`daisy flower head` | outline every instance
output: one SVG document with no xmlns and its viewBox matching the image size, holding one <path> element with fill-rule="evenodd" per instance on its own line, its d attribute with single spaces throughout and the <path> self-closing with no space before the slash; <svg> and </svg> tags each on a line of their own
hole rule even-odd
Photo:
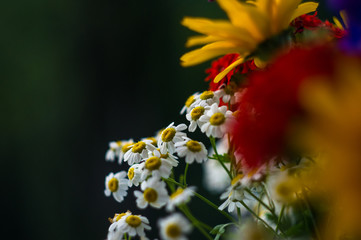
<svg viewBox="0 0 361 240">
<path fill-rule="evenodd" d="M 150 154 L 148 158 L 144 159 L 143 166 L 144 166 L 144 170 L 142 174 L 142 179 L 145 179 L 152 174 L 160 175 L 160 176 L 164 178 L 168 178 L 170 176 L 172 168 L 178 166 L 178 161 L 175 159 L 176 157 L 169 153 L 161 154 L 159 150 L 157 149 Z"/>
<path fill-rule="evenodd" d="M 187 237 L 183 235 L 190 233 L 192 229 L 192 226 L 187 219 L 182 216 L 181 214 L 177 213 L 175 213 L 163 219 L 159 220 L 158 224 L 160 228 L 161 239 L 164 240 L 187 240 Z"/>
<path fill-rule="evenodd" d="M 211 107 L 207 106 L 197 105 L 198 106 L 194 106 L 192 110 L 188 113 L 186 115 L 186 119 L 191 122 L 188 128 L 189 132 L 194 132 L 196 129 L 198 124 L 199 129 L 200 128 L 201 128 L 203 124 L 203 122 L 199 121 L 200 117 L 204 115 L 210 108 Z"/>
<path fill-rule="evenodd" d="M 130 146 L 130 149 L 125 153 L 124 157 L 124 161 L 127 161 L 130 166 L 136 163 L 137 165 L 141 160 L 142 159 L 148 157 L 148 151 L 153 151 L 155 148 L 155 146 L 153 145 L 151 140 L 142 140 Z"/>
<path fill-rule="evenodd" d="M 195 101 L 194 102 L 191 106 L 190 109 L 193 109 L 194 107 L 199 105 L 204 106 L 209 106 L 215 103 L 219 104 L 219 100 L 221 96 L 222 92 L 220 90 L 214 91 L 207 91 L 209 90 L 205 91 L 196 97 Z"/>
<path fill-rule="evenodd" d="M 189 202 L 191 197 L 194 196 L 194 193 L 196 189 L 196 187 L 192 186 L 184 189 L 182 188 L 178 188 L 175 192 L 170 195 L 169 200 L 167 204 L 166 209 L 169 211 L 174 211 L 175 206 L 178 206 L 185 203 Z"/>
<path fill-rule="evenodd" d="M 109 143 L 109 148 L 106 153 L 105 158 L 106 162 L 107 161 L 113 162 L 114 161 L 117 156 L 118 158 L 121 150 L 122 144 L 122 142 L 120 141 L 113 141 Z"/>
<path fill-rule="evenodd" d="M 142 175 L 144 171 L 144 163 L 140 163 L 142 164 L 135 164 L 131 166 L 128 170 L 128 171 L 127 175 L 129 180 L 128 182 L 128 186 L 131 187 L 134 185 L 137 186 L 143 181 L 144 181 L 144 178 L 142 178 Z"/>
<path fill-rule="evenodd" d="M 141 184 L 141 190 L 144 192 L 136 191 L 134 193 L 135 197 L 137 198 L 136 201 L 138 207 L 142 209 L 146 208 L 149 204 L 150 205 L 155 208 L 160 208 L 164 206 L 167 202 L 169 197 L 166 188 L 166 183 L 160 180 L 160 176 L 156 174 L 152 174 L 154 175 L 148 179 Z"/>
<path fill-rule="evenodd" d="M 127 175 L 125 171 L 122 171 L 115 174 L 111 173 L 110 172 L 108 176 L 106 176 L 105 183 L 105 189 L 104 193 L 108 198 L 112 194 L 116 201 L 121 202 L 123 201 L 125 196 L 127 196 L 128 184 L 128 179 L 126 179 L 126 175 Z"/>
<path fill-rule="evenodd" d="M 151 228 L 149 225 L 149 221 L 146 217 L 139 215 L 134 215 L 130 212 L 128 211 L 117 223 L 118 226 L 123 233 L 125 233 L 132 237 L 136 236 L 137 235 L 141 237 L 145 237 L 145 234 L 144 230 L 150 230 Z"/>
<path fill-rule="evenodd" d="M 218 103 L 217 105 L 216 103 L 212 105 L 210 109 L 205 115 L 201 116 L 199 120 L 204 123 L 201 128 L 201 131 L 205 133 L 209 137 L 211 136 L 217 138 L 221 138 L 223 137 L 225 133 L 227 133 L 229 126 L 234 123 L 235 119 L 231 111 L 227 110 L 227 107 L 225 106 L 218 107 Z"/>
<path fill-rule="evenodd" d="M 128 139 L 130 140 L 126 140 L 122 141 L 122 145 L 119 152 L 118 161 L 120 165 L 124 158 L 124 156 L 128 151 L 129 151 L 131 147 L 134 143 L 133 139 Z"/>
<path fill-rule="evenodd" d="M 197 91 L 196 93 L 195 93 L 187 98 L 187 99 L 184 106 L 183 107 L 180 112 L 180 114 L 182 114 L 187 110 L 188 113 L 191 108 L 191 106 L 195 101 L 198 98 L 199 94 Z"/>
<path fill-rule="evenodd" d="M 110 226 L 108 230 L 107 240 L 118 240 L 122 238 L 123 232 L 120 228 L 118 224 L 118 221 L 128 213 L 127 211 L 126 213 L 122 213 L 120 214 L 116 213 L 113 218 L 109 218 L 109 220 L 112 224 Z"/>
<path fill-rule="evenodd" d="M 235 95 L 238 91 L 238 87 L 236 83 L 234 81 L 230 81 L 228 85 L 223 85 L 221 89 L 222 93 L 222 100 L 224 103 L 228 103 L 232 104 L 232 105 L 236 103 L 236 99 Z"/>
<path fill-rule="evenodd" d="M 232 179 L 231 184 L 227 189 L 220 197 L 220 199 L 226 199 L 226 201 L 222 204 L 219 207 L 220 210 L 223 210 L 228 207 L 228 212 L 234 212 L 237 208 L 241 208 L 242 206 L 243 205 L 239 202 L 245 199 L 245 196 L 243 186 L 242 186 L 240 181 L 243 176 L 243 174 L 239 174 L 234 178 Z"/>
<path fill-rule="evenodd" d="M 178 126 L 174 126 L 174 122 L 168 126 L 168 127 L 163 130 L 159 138 L 158 139 L 158 145 L 162 154 L 166 154 L 168 152 L 172 154 L 176 151 L 174 145 L 175 143 L 183 140 L 183 138 L 181 138 L 186 136 L 186 133 L 181 132 L 188 128 L 185 124 L 179 124 Z"/>
<path fill-rule="evenodd" d="M 208 152 L 203 143 L 198 141 L 193 140 L 187 137 L 184 137 L 183 141 L 175 143 L 177 153 L 179 157 L 185 157 L 186 164 L 187 163 L 191 164 L 195 161 L 199 163 L 203 163 L 201 162 L 208 160 L 208 155 L 207 157 Z"/>
</svg>

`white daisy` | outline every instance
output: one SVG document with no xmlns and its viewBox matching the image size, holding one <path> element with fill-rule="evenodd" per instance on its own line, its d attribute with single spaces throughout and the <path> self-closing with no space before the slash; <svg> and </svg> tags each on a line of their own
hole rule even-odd
<svg viewBox="0 0 361 240">
<path fill-rule="evenodd" d="M 185 103 L 185 104 L 182 109 L 181 108 L 180 114 L 183 114 L 187 109 L 187 113 L 190 109 L 190 106 L 194 103 L 196 99 L 199 95 L 197 91 L 196 93 L 195 93 L 189 97 L 188 98 Z"/>
<path fill-rule="evenodd" d="M 122 239 L 124 233 L 120 228 L 118 223 L 117 222 L 128 213 L 122 213 L 120 214 L 115 214 L 113 218 L 109 218 L 109 220 L 112 224 L 110 226 L 108 230 L 107 240 L 117 240 Z"/>
<path fill-rule="evenodd" d="M 149 225 L 149 221 L 147 218 L 140 215 L 132 215 L 132 213 L 131 212 L 127 212 L 118 222 L 117 220 L 117 224 L 121 231 L 122 231 L 132 237 L 136 236 L 137 235 L 141 237 L 145 237 L 144 229 L 149 230 L 152 228 Z"/>
<path fill-rule="evenodd" d="M 168 152 L 172 154 L 175 152 L 174 144 L 177 142 L 184 140 L 181 138 L 186 136 L 186 133 L 180 132 L 188 128 L 185 124 L 179 124 L 178 126 L 174 126 L 174 122 L 162 131 L 161 135 L 158 139 L 158 145 L 162 154 L 164 154 Z"/>
<path fill-rule="evenodd" d="M 186 119 L 191 122 L 188 128 L 189 132 L 193 132 L 196 130 L 197 124 L 200 129 L 204 123 L 204 122 L 199 121 L 199 118 L 207 112 L 210 108 L 208 105 L 197 105 L 188 113 L 186 115 Z"/>
<path fill-rule="evenodd" d="M 132 145 L 130 149 L 125 153 L 124 157 L 124 161 L 128 162 L 128 163 L 130 166 L 136 163 L 137 164 L 142 160 L 140 159 L 147 158 L 148 156 L 148 151 L 153 151 L 156 149 L 151 140 L 142 140 L 144 141 L 140 141 Z"/>
<path fill-rule="evenodd" d="M 233 180 L 232 178 L 231 186 L 229 186 L 225 192 L 220 196 L 220 199 L 227 199 L 224 203 L 219 206 L 219 210 L 224 210 L 227 206 L 228 208 L 228 212 L 234 212 L 237 208 L 241 208 L 242 206 L 243 205 L 239 202 L 245 199 L 244 189 L 240 182 L 240 181 L 243 176 L 242 174 L 238 174 Z"/>
<path fill-rule="evenodd" d="M 193 140 L 189 139 L 191 138 L 184 137 L 183 141 L 181 142 L 177 142 L 175 145 L 177 153 L 179 157 L 185 157 L 185 161 L 190 164 L 194 162 L 194 160 L 200 163 L 207 160 L 208 158 L 207 153 L 208 153 L 203 143 Z"/>
<path fill-rule="evenodd" d="M 227 85 L 224 85 L 221 90 L 222 92 L 221 94 L 223 102 L 226 103 L 235 104 L 236 102 L 235 92 L 236 94 L 238 90 L 238 87 L 236 83 L 232 81 Z"/>
<path fill-rule="evenodd" d="M 107 176 L 106 175 L 105 184 L 105 188 L 106 188 L 104 192 L 107 197 L 108 197 L 112 194 L 116 201 L 121 202 L 122 202 L 125 196 L 127 196 L 128 184 L 128 179 L 126 179 L 126 175 L 127 175 L 125 171 L 123 171 L 115 174 L 111 173 Z"/>
<path fill-rule="evenodd" d="M 182 188 L 178 188 L 169 198 L 166 208 L 169 211 L 173 211 L 175 207 L 176 206 L 180 206 L 178 205 L 183 204 L 189 202 L 191 197 L 194 196 L 194 193 L 196 189 L 196 187 L 192 186 L 184 189 Z"/>
<path fill-rule="evenodd" d="M 187 237 L 183 235 L 190 233 L 192 229 L 192 226 L 187 219 L 182 216 L 181 214 L 177 213 L 171 215 L 166 218 L 162 219 L 159 220 L 158 224 L 160 228 L 161 239 L 164 240 L 187 240 Z"/>
<path fill-rule="evenodd" d="M 118 161 L 120 165 L 122 161 L 123 161 L 125 153 L 129 151 L 131 147 L 134 143 L 133 139 L 128 139 L 130 140 L 126 140 L 122 141 L 122 146 L 119 152 Z"/>
<path fill-rule="evenodd" d="M 160 180 L 160 176 L 156 174 L 152 174 L 154 175 L 146 181 L 142 182 L 141 187 L 141 191 L 142 189 L 143 193 L 139 191 L 134 191 L 134 195 L 137 197 L 136 202 L 137 202 L 137 206 L 142 209 L 147 208 L 148 204 L 155 208 L 160 208 L 164 206 L 167 202 L 169 197 L 166 188 L 166 183 Z"/>
<path fill-rule="evenodd" d="M 109 143 L 109 148 L 106 153 L 105 158 L 106 162 L 107 161 L 113 162 L 117 156 L 118 158 L 121 150 L 122 142 L 120 141 L 113 141 Z"/>
<path fill-rule="evenodd" d="M 225 106 L 218 107 L 218 103 L 217 105 L 216 103 L 212 105 L 210 110 L 204 115 L 200 117 L 199 121 L 204 122 L 204 123 L 201 128 L 201 131 L 205 133 L 208 137 L 211 136 L 218 138 L 222 138 L 227 131 L 230 124 L 234 123 L 234 116 L 233 116 L 231 111 L 227 110 L 227 107 Z"/>
<path fill-rule="evenodd" d="M 178 165 L 178 161 L 173 158 L 175 157 L 170 154 L 162 154 L 157 150 L 155 150 L 148 158 L 144 159 L 144 170 L 142 174 L 142 179 L 144 179 L 148 176 L 152 174 L 156 174 L 159 175 L 164 178 L 168 178 L 170 176 L 172 168 L 177 166 Z"/>
<path fill-rule="evenodd" d="M 135 164 L 130 167 L 128 171 L 128 180 L 129 178 L 128 186 L 131 187 L 134 185 L 137 186 L 143 181 L 144 181 L 144 178 L 142 178 L 142 174 L 144 170 L 144 163 L 140 163 L 142 164 Z"/>
<path fill-rule="evenodd" d="M 220 90 L 218 90 L 214 92 L 212 91 L 205 91 L 201 94 L 197 96 L 195 101 L 194 102 L 190 107 L 190 109 L 197 105 L 201 105 L 205 104 L 210 106 L 211 105 L 215 103 L 218 105 L 219 103 L 219 99 L 222 93 Z"/>
</svg>

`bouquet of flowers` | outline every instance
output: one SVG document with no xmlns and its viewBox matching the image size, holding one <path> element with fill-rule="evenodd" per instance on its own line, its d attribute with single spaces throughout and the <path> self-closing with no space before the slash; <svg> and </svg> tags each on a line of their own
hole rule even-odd
<svg viewBox="0 0 361 240">
<path fill-rule="evenodd" d="M 160 239 L 169 240 L 192 239 L 192 230 L 198 231 L 207 239 L 361 239 L 361 233 L 361 106 L 361 31 L 360 2 L 349 0 L 330 0 L 328 4 L 340 13 L 330 21 L 319 19 L 317 15 L 318 2 L 291 0 L 216 0 L 217 4 L 228 16 L 229 20 L 214 20 L 198 17 L 185 17 L 181 24 L 200 34 L 187 40 L 187 47 L 201 46 L 181 56 L 181 65 L 187 67 L 217 58 L 206 71 L 210 89 L 197 92 L 189 97 L 180 113 L 186 116 L 183 123 L 170 123 L 153 136 L 134 141 L 133 139 L 110 142 L 105 159 L 126 166 L 126 170 L 107 174 L 105 181 L 105 195 L 120 203 L 124 201 L 131 188 L 136 188 L 133 193 L 136 199 L 135 209 L 125 209 L 109 218 L 110 224 L 107 240 L 114 240 L 139 238 L 147 240 L 146 231 L 157 227 Z M 228 221 L 213 226 L 195 217 L 188 204 L 194 198 L 198 198 Z M 201 195 L 187 173 L 194 163 L 204 165 L 207 188 L 219 194 L 220 203 L 210 201 L 207 196 Z M 146 216 L 139 215 L 139 210 L 147 208 L 165 209 L 168 215 L 159 219 L 157 223 L 151 223 Z M 209 141 L 203 142 L 189 137 L 195 130 L 204 134 Z M 177 175 L 175 168 L 185 169 Z"/>
</svg>

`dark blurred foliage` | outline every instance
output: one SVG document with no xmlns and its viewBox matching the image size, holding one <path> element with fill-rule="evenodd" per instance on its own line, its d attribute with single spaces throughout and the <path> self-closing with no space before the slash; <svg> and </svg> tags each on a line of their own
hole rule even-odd
<svg viewBox="0 0 361 240">
<path fill-rule="evenodd" d="M 128 210 L 149 216 L 156 238 L 156 221 L 159 216 L 156 210 L 139 211 L 136 207 L 132 189 L 126 202 L 119 204 L 111 198 L 105 198 L 104 193 L 104 178 L 110 171 L 114 172 L 127 167 L 105 162 L 104 157 L 109 141 L 132 138 L 137 139 L 153 135 L 156 131 L 174 121 L 178 124 L 186 120 L 178 114 L 185 100 L 190 94 L 207 88 L 204 71 L 210 63 L 190 68 L 180 68 L 179 58 L 186 50 L 183 45 L 192 32 L 179 25 L 183 16 L 199 16 L 224 19 L 224 14 L 216 4 L 203 0 L 183 0 L 137 1 L 109 0 L 100 1 L 84 0 L 35 0 L 31 1 L 19 0 L 15 1 L 3 1 L 0 8 L 0 44 L 1 174 L 2 185 L 1 208 L 2 223 L 0 239 L 105 239 L 109 224 L 106 220 L 116 212 Z M 216 213 L 210 215 L 209 207 L 194 199 L 191 205 L 195 215 L 213 225 L 227 221 Z M 188 183 L 200 186 L 202 173 L 200 166 L 191 166 Z M 201 193 L 220 203 L 216 196 L 211 196 L 201 189 Z M 201 239 L 195 229 L 192 239 Z"/>
</svg>

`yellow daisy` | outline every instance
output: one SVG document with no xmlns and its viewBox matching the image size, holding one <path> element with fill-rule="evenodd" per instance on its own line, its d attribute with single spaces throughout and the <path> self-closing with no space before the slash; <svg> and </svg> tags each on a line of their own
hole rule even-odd
<svg viewBox="0 0 361 240">
<path fill-rule="evenodd" d="M 233 63 L 216 77 L 214 81 L 217 82 L 222 79 L 225 75 L 238 65 L 242 63 L 246 57 L 256 50 L 258 45 L 273 36 L 288 28 L 291 21 L 300 16 L 317 10 L 318 3 L 311 2 L 301 3 L 302 0 L 258 0 L 242 2 L 235 0 L 217 0 L 219 6 L 227 13 L 229 20 L 214 20 L 203 18 L 185 17 L 182 22 L 183 25 L 194 31 L 201 33 L 202 35 L 189 38 L 186 44 L 189 47 L 197 45 L 204 45 L 203 47 L 196 49 L 185 54 L 181 57 L 181 62 L 182 66 L 192 66 L 222 55 L 233 53 L 240 53 L 240 58 Z"/>
</svg>

